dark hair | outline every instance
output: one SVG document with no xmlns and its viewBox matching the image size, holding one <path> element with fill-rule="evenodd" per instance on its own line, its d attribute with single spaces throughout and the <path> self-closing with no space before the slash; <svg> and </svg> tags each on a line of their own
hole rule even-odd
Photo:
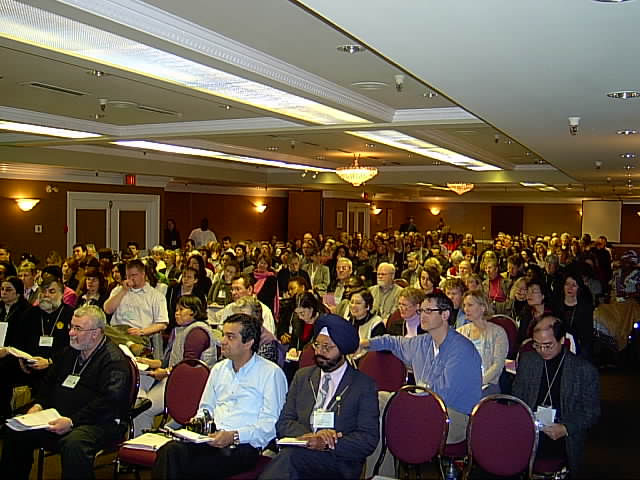
<svg viewBox="0 0 640 480">
<path fill-rule="evenodd" d="M 14 276 L 9 276 L 2 281 L 11 283 L 19 297 L 23 295 L 24 293 L 24 285 L 23 283 L 18 277 Z"/>
<path fill-rule="evenodd" d="M 196 255 L 190 255 L 187 261 L 188 266 L 190 262 L 195 259 L 198 264 L 198 279 L 202 279 L 207 277 L 206 269 L 204 260 L 201 255 L 194 254 Z"/>
<path fill-rule="evenodd" d="M 510 263 L 515 266 L 520 268 L 524 265 L 524 261 L 523 257 L 519 254 L 514 254 L 510 256 L 509 256 L 507 260 L 509 264 Z"/>
<path fill-rule="evenodd" d="M 290 277 L 288 284 L 289 282 L 289 284 L 293 282 L 298 284 L 299 286 L 303 286 L 305 290 L 309 290 L 311 287 L 309 283 L 305 277 L 300 276 Z"/>
<path fill-rule="evenodd" d="M 80 247 L 82 251 L 86 253 L 87 252 L 87 248 L 85 244 L 81 243 L 77 243 L 73 245 L 72 250 L 73 250 L 78 247 Z"/>
<path fill-rule="evenodd" d="M 60 281 L 62 280 L 62 271 L 60 266 L 54 265 L 50 265 L 45 267 L 42 269 L 42 275 L 48 274 L 49 275 Z"/>
<path fill-rule="evenodd" d="M 138 242 L 134 241 L 130 241 L 128 242 L 127 243 L 127 248 L 129 248 L 131 246 L 135 246 L 137 250 L 139 250 L 139 246 Z"/>
<path fill-rule="evenodd" d="M 12 263 L 4 261 L 0 261 L 0 266 L 3 266 L 5 269 L 5 274 L 7 277 L 12 276 L 17 276 L 17 273 L 15 267 Z"/>
<path fill-rule="evenodd" d="M 99 260 L 107 259 L 111 261 L 113 261 L 113 251 L 109 248 L 102 248 L 97 251 Z"/>
<path fill-rule="evenodd" d="M 425 296 L 425 301 L 434 300 L 436 303 L 436 307 L 443 312 L 447 311 L 451 314 L 453 310 L 453 304 L 451 300 L 443 293 L 430 293 Z"/>
<path fill-rule="evenodd" d="M 308 308 L 312 310 L 312 314 L 319 314 L 326 313 L 327 311 L 323 304 L 322 300 L 317 294 L 313 292 L 307 291 L 296 296 L 296 307 L 304 308 Z"/>
<path fill-rule="evenodd" d="M 240 273 L 233 277 L 232 282 L 241 279 L 243 280 L 244 286 L 246 288 L 253 287 L 254 283 L 255 285 L 255 280 L 252 275 L 251 275 L 244 273 Z"/>
<path fill-rule="evenodd" d="M 158 277 L 156 269 L 157 265 L 156 261 L 151 256 L 147 256 L 142 259 L 142 263 L 144 264 L 145 268 L 144 270 L 145 274 L 145 278 L 154 289 L 158 285 Z"/>
<path fill-rule="evenodd" d="M 560 341 L 566 334 L 566 328 L 563 322 L 557 317 L 553 315 L 548 314 L 542 316 L 538 321 L 533 324 L 531 328 L 531 332 L 534 333 L 542 329 L 537 329 L 537 325 L 547 318 L 553 319 L 553 323 L 551 323 L 550 328 L 556 341 Z"/>
<path fill-rule="evenodd" d="M 86 285 L 86 278 L 97 278 L 99 283 L 98 290 L 99 294 L 105 294 L 107 286 L 105 281 L 105 277 L 98 268 L 90 267 L 86 269 L 84 276 L 83 283 L 80 287 L 80 291 L 84 294 L 87 290 Z"/>
<path fill-rule="evenodd" d="M 187 271 L 190 271 L 194 273 L 196 281 L 199 281 L 200 279 L 200 274 L 198 270 L 192 267 L 185 267 L 182 272 L 183 277 L 184 275 Z"/>
<path fill-rule="evenodd" d="M 234 323 L 241 323 L 241 329 L 240 333 L 242 342 L 244 344 L 253 339 L 253 344 L 251 347 L 252 352 L 256 353 L 258 351 L 261 332 L 261 326 L 259 320 L 247 314 L 233 314 L 224 320 L 223 324 Z"/>
<path fill-rule="evenodd" d="M 203 304 L 199 297 L 192 295 L 184 295 L 179 298 L 177 303 L 177 307 L 182 307 L 191 310 L 193 313 L 194 319 L 199 320 L 207 320 L 207 315 L 204 310 Z"/>
<path fill-rule="evenodd" d="M 369 310 L 370 312 L 372 308 L 374 301 L 373 296 L 367 288 L 360 288 L 350 292 L 349 299 L 350 301 L 353 296 L 357 294 L 361 296 L 363 299 Z"/>
<path fill-rule="evenodd" d="M 227 235 L 228 236 L 224 236 L 222 239 L 223 243 L 225 241 L 229 241 L 229 242 L 231 241 L 231 237 Z"/>
<path fill-rule="evenodd" d="M 256 260 L 256 266 L 262 259 L 267 265 L 267 269 L 270 270 L 272 266 L 272 260 L 270 256 L 265 254 L 259 254 Z"/>
<path fill-rule="evenodd" d="M 247 249 L 246 245 L 242 244 L 243 243 L 239 243 L 234 246 L 234 250 L 238 248 L 240 248 L 243 252 L 245 254 L 247 253 Z"/>
</svg>

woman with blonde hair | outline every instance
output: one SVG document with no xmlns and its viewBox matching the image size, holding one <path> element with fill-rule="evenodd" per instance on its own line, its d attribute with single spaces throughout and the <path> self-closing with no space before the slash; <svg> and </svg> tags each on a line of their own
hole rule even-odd
<svg viewBox="0 0 640 480">
<path fill-rule="evenodd" d="M 502 373 L 509 346 L 507 335 L 502 327 L 487 320 L 490 314 L 490 307 L 487 297 L 481 293 L 474 291 L 467 291 L 463 298 L 463 306 L 465 314 L 470 323 L 458 328 L 458 332 L 466 337 L 474 344 L 482 359 L 483 389 L 483 396 L 500 393 L 499 379 Z"/>
</svg>

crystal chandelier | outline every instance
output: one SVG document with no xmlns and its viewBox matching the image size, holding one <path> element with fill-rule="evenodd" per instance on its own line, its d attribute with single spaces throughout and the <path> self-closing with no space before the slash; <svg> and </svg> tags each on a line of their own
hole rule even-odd
<svg viewBox="0 0 640 480">
<path fill-rule="evenodd" d="M 447 183 L 447 187 L 459 195 L 462 195 L 470 191 L 474 188 L 474 184 L 470 183 Z"/>
<path fill-rule="evenodd" d="M 336 168 L 336 174 L 343 180 L 357 187 L 370 180 L 378 174 L 378 168 L 362 166 L 359 163 L 359 159 L 360 155 L 354 155 L 354 159 L 352 164 L 348 166 Z"/>
</svg>

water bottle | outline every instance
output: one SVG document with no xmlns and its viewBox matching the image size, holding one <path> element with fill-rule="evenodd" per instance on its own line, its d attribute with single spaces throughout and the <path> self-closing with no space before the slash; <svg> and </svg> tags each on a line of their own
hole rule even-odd
<svg viewBox="0 0 640 480">
<path fill-rule="evenodd" d="M 457 471 L 454 460 L 450 459 L 449 463 L 446 470 L 444 479 L 447 480 L 457 480 Z"/>
</svg>

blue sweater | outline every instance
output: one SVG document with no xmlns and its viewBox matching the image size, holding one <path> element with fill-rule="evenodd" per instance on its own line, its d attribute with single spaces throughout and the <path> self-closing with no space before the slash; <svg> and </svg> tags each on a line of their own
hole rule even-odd
<svg viewBox="0 0 640 480">
<path fill-rule="evenodd" d="M 451 328 L 440 347 L 438 356 L 434 356 L 433 340 L 430 334 L 424 334 L 409 338 L 387 335 L 370 339 L 370 349 L 375 351 L 388 350 L 406 364 L 411 366 L 417 383 L 426 386 L 442 397 L 445 405 L 457 411 L 468 415 L 481 398 L 482 375 L 481 366 L 481 358 L 472 342 Z"/>
</svg>

